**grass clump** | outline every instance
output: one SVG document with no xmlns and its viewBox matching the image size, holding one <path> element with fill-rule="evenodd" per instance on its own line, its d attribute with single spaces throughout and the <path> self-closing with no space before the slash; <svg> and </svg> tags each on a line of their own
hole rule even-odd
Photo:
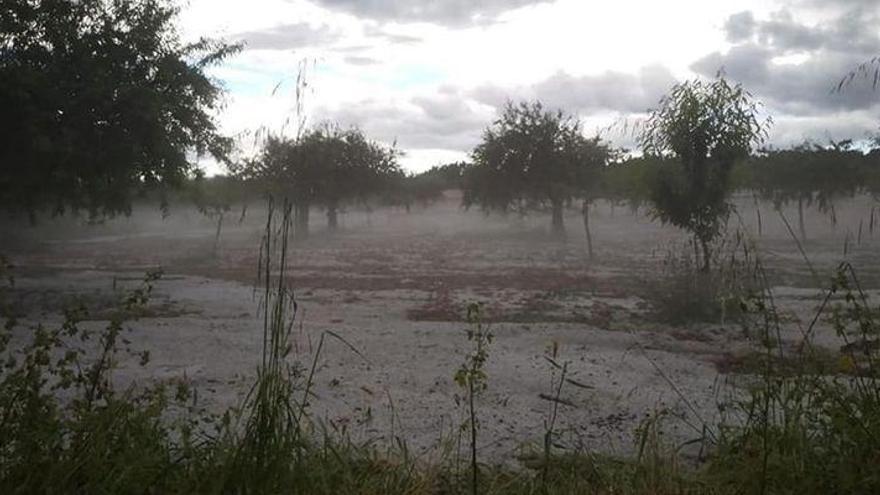
<svg viewBox="0 0 880 495">
<path fill-rule="evenodd" d="M 709 250 L 712 254 L 707 270 L 702 264 L 697 245 L 692 242 L 670 248 L 661 261 L 659 277 L 647 285 L 646 296 L 653 309 L 653 316 L 660 321 L 675 325 L 694 323 L 725 323 L 738 320 L 741 315 L 740 301 L 760 285 L 756 275 L 756 260 L 753 247 L 742 232 L 738 231 L 722 239 Z"/>
</svg>

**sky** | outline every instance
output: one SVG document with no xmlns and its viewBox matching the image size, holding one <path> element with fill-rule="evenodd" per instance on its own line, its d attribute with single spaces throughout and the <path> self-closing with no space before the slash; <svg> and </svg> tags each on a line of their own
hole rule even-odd
<svg viewBox="0 0 880 495">
<path fill-rule="evenodd" d="M 579 117 L 587 134 L 599 134 L 616 146 L 634 148 L 633 127 L 675 83 L 690 79 L 714 77 L 719 71 L 745 87 L 764 105 L 764 112 L 774 120 L 768 142 L 781 147 L 802 142 L 868 138 L 880 130 L 880 89 L 873 92 L 870 79 L 858 79 L 841 91 L 833 91 L 843 76 L 863 62 L 880 55 L 880 0 L 672 0 L 660 1 L 609 0 L 191 0 L 182 5 L 180 20 L 183 38 L 214 37 L 245 44 L 244 50 L 211 73 L 228 90 L 225 107 L 219 118 L 224 132 L 237 136 L 243 153 L 248 154 L 266 132 L 293 135 L 303 118 L 307 125 L 330 121 L 361 128 L 369 137 L 402 150 L 401 165 L 412 173 L 452 161 L 465 160 L 507 101 L 536 100 Z M 305 82 L 297 97 L 297 78 Z M 217 165 L 208 163 L 209 172 L 218 172 Z"/>
</svg>

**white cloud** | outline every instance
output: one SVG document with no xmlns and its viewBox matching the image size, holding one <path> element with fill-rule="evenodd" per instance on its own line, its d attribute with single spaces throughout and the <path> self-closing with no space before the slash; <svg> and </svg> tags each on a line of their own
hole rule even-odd
<svg viewBox="0 0 880 495">
<path fill-rule="evenodd" d="M 236 133 L 262 126 L 278 131 L 294 112 L 292 89 L 300 60 L 314 60 L 314 68 L 306 74 L 310 86 L 304 106 L 311 119 L 333 118 L 362 126 L 367 133 L 388 143 L 394 140 L 408 154 L 403 163 L 414 169 L 428 168 L 438 159 L 465 157 L 506 98 L 538 98 L 581 115 L 589 132 L 626 119 L 650 106 L 676 80 L 712 73 L 721 67 L 774 106 L 780 137 L 821 131 L 823 125 L 836 132 L 861 130 L 872 121 L 859 105 L 874 94 L 860 90 L 831 100 L 825 83 L 857 57 L 873 49 L 877 25 L 863 22 L 877 12 L 877 1 L 836 2 L 815 0 L 742 0 L 735 2 L 617 0 L 613 2 L 503 0 L 430 2 L 426 1 L 276 0 L 192 0 L 181 16 L 186 37 L 209 35 L 251 39 L 251 48 L 214 73 L 230 90 L 230 103 L 223 117 L 224 130 Z M 632 145 L 631 135 L 608 133 L 619 145 Z M 853 58 L 833 57 L 847 52 Z"/>
</svg>

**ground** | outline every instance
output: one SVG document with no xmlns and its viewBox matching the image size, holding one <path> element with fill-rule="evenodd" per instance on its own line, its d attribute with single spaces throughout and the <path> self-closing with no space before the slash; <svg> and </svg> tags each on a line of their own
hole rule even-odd
<svg viewBox="0 0 880 495">
<path fill-rule="evenodd" d="M 744 364 L 755 343 L 736 320 L 721 315 L 707 322 L 672 322 L 660 315 L 658 294 L 674 298 L 669 282 L 669 256 L 690 248 L 683 232 L 656 224 L 644 211 L 601 204 L 593 207 L 594 260 L 587 257 L 582 222 L 575 208 L 566 216 L 568 238 L 562 242 L 549 236 L 549 215 L 536 214 L 526 218 L 493 216 L 460 209 L 454 193 L 441 202 L 409 211 L 391 208 L 342 214 L 338 233 L 325 231 L 319 211 L 313 212 L 312 237 L 292 245 L 289 283 L 295 290 L 298 307 L 291 360 L 310 365 L 324 334 L 311 410 L 318 423 L 362 441 L 404 439 L 412 452 L 426 454 L 459 441 L 463 411 L 453 376 L 467 353 L 465 307 L 474 301 L 484 304 L 484 322 L 495 337 L 489 350 L 487 391 L 478 401 L 481 456 L 508 461 L 542 440 L 560 372 L 544 357 L 556 347 L 556 363 L 568 363 L 568 379 L 559 393 L 558 445 L 614 453 L 631 453 L 635 428 L 650 413 L 669 411 L 668 430 L 677 443 L 697 438 L 723 418 L 717 405 L 736 395 L 736 384 L 747 378 Z M 143 368 L 135 358 L 119 360 L 117 375 L 122 383 L 186 376 L 198 391 L 200 404 L 214 410 L 240 404 L 259 362 L 262 333 L 259 292 L 255 288 L 265 210 L 252 204 L 240 223 L 237 211 L 226 218 L 216 253 L 212 222 L 181 206 L 166 220 L 154 207 L 141 206 L 134 216 L 91 225 L 56 218 L 31 226 L 7 222 L 0 250 L 14 264 L 15 287 L 10 296 L 23 323 L 15 332 L 19 343 L 34 323 L 59 321 L 62 308 L 81 301 L 90 309 L 90 324 L 99 327 L 125 289 L 136 287 L 147 270 L 163 269 L 148 309 L 127 323 L 133 348 L 151 350 L 152 361 Z M 749 255 L 763 263 L 784 318 L 786 347 L 793 348 L 810 322 L 834 267 L 843 259 L 853 263 L 872 298 L 880 287 L 879 233 L 868 224 L 874 204 L 870 198 L 853 198 L 836 204 L 836 223 L 815 210 L 809 213 L 803 245 L 808 264 L 780 214 L 765 204 L 758 215 L 751 197 L 737 198 L 739 213 L 730 220 L 731 240 L 737 230 L 756 248 Z M 819 342 L 832 352 L 842 344 L 820 320 Z M 785 210 L 787 221 L 797 229 L 796 212 Z"/>
</svg>

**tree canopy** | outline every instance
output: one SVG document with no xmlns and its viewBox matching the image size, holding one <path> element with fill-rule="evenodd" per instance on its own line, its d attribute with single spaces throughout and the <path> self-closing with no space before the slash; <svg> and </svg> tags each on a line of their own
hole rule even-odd
<svg viewBox="0 0 880 495">
<path fill-rule="evenodd" d="M 392 147 L 388 147 L 367 138 L 359 128 L 343 129 L 333 124 L 324 124 L 308 130 L 296 139 L 289 139 L 276 136 L 269 137 L 259 158 L 246 164 L 241 172 L 243 176 L 262 182 L 269 192 L 289 198 L 296 206 L 300 236 L 307 233 L 309 206 L 320 206 L 326 209 L 328 216 L 328 226 L 334 230 L 337 225 L 337 212 L 340 207 L 349 202 L 366 201 L 369 197 L 386 192 L 398 183 L 403 174 L 397 162 L 398 152 Z"/>
<path fill-rule="evenodd" d="M 609 149 L 598 137 L 586 138 L 577 119 L 560 111 L 547 110 L 540 102 L 523 102 L 516 104 L 508 102 L 501 115 L 483 134 L 482 142 L 472 151 L 473 165 L 465 176 L 464 206 L 478 205 L 487 210 L 529 209 L 549 205 L 553 213 L 552 226 L 554 233 L 560 234 L 564 231 L 563 208 L 572 198 L 589 195 L 609 156 Z"/>
<path fill-rule="evenodd" d="M 747 158 L 753 149 L 765 139 L 769 122 L 758 121 L 759 105 L 739 84 L 730 84 L 722 75 L 711 81 L 694 80 L 678 84 L 661 100 L 658 107 L 649 116 L 639 137 L 640 144 L 647 155 L 670 158 L 678 166 L 658 175 L 651 197 L 655 218 L 689 231 L 702 247 L 703 269 L 708 271 L 710 260 L 710 242 L 720 234 L 730 212 L 729 197 L 731 171 L 736 161 Z"/>
<path fill-rule="evenodd" d="M 798 206 L 800 233 L 803 241 L 806 237 L 803 212 L 803 207 L 816 204 L 821 212 L 833 214 L 835 199 L 854 196 L 867 182 L 867 170 L 863 163 L 866 155 L 853 148 L 852 141 L 846 140 L 825 145 L 807 142 L 785 149 L 766 149 L 758 156 L 750 160 L 748 173 L 750 177 L 748 185 L 764 199 L 772 202 L 777 209 L 789 202 L 796 202 Z"/>
<path fill-rule="evenodd" d="M 0 208 L 34 212 L 46 208 L 57 214 L 69 210 L 85 210 L 92 216 L 129 212 L 132 193 L 143 187 L 178 183 L 193 170 L 193 155 L 207 153 L 224 161 L 233 142 L 219 133 L 215 113 L 222 107 L 222 88 L 205 71 L 237 51 L 239 47 L 204 38 L 194 43 L 182 43 L 175 25 L 178 9 L 168 0 L 144 0 L 136 2 L 120 0 L 5 0 L 0 13 L 0 130 L 3 140 L 0 150 Z"/>
</svg>

